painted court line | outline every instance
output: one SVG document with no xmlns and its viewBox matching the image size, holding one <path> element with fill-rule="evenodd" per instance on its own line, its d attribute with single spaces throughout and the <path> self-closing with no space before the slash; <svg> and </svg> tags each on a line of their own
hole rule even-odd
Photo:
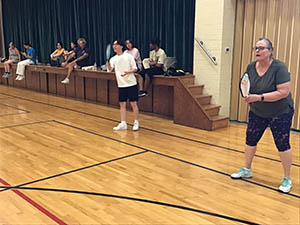
<svg viewBox="0 0 300 225">
<path fill-rule="evenodd" d="M 26 195 L 21 192 L 22 191 L 16 190 L 12 190 L 13 192 L 26 201 L 30 204 L 35 208 L 37 209 L 49 218 L 53 220 L 55 222 L 60 225 L 66 225 L 68 224 L 64 222 L 39 204 Z M 12 186 L 11 185 L 2 179 L 0 177 L 0 182 L 4 185 L 8 186 Z"/>
<path fill-rule="evenodd" d="M 106 197 L 119 199 L 133 201 L 151 204 L 156 205 L 164 206 L 178 209 L 190 211 L 207 215 L 221 218 L 227 220 L 235 221 L 240 223 L 253 225 L 257 225 L 259 224 L 253 222 L 236 218 L 233 217 L 207 211 L 189 207 L 169 203 L 165 202 L 157 201 L 146 199 L 138 198 L 134 197 L 117 195 L 111 194 L 92 192 L 82 191 L 77 190 L 57 189 L 50 188 L 28 187 L 16 187 L 16 189 L 21 189 L 35 191 L 55 192 L 77 194 L 96 196 Z"/>
</svg>

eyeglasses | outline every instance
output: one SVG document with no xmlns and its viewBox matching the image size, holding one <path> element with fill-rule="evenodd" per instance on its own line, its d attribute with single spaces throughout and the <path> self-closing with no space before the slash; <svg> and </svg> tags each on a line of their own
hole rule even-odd
<svg viewBox="0 0 300 225">
<path fill-rule="evenodd" d="M 254 46 L 253 51 L 258 51 L 256 50 L 261 51 L 262 51 L 266 49 L 270 49 L 270 48 L 262 46 L 258 46 L 260 47 L 255 47 Z"/>
</svg>

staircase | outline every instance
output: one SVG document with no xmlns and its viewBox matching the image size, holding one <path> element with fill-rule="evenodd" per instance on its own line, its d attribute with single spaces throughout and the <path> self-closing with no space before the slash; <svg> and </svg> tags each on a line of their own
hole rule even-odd
<svg viewBox="0 0 300 225">
<path fill-rule="evenodd" d="M 196 104 L 195 105 L 199 107 L 199 108 L 206 116 L 210 123 L 208 123 L 210 128 L 207 130 L 214 130 L 220 128 L 227 127 L 228 125 L 229 119 L 228 117 L 219 115 L 219 113 L 221 106 L 219 105 L 211 104 L 212 95 L 207 94 L 203 94 L 204 85 L 196 85 L 194 84 L 195 78 L 196 77 L 188 75 L 186 76 L 181 77 L 182 85 L 184 86 L 191 97 Z"/>
</svg>

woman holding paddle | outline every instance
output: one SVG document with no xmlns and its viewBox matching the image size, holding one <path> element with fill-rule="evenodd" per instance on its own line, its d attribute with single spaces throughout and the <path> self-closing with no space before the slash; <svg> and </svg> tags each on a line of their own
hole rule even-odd
<svg viewBox="0 0 300 225">
<path fill-rule="evenodd" d="M 271 41 L 266 38 L 260 38 L 256 43 L 254 50 L 256 60 L 248 65 L 246 73 L 249 75 L 250 85 L 250 94 L 245 98 L 245 102 L 249 104 L 250 108 L 248 120 L 248 125 L 246 135 L 245 158 L 245 165 L 237 172 L 232 174 L 231 178 L 235 179 L 242 178 L 248 178 L 252 177 L 252 171 L 251 166 L 256 150 L 256 146 L 268 125 L 271 129 L 274 140 L 280 156 L 284 172 L 284 178 L 278 190 L 285 193 L 289 192 L 292 186 L 292 181 L 290 175 L 290 171 L 292 160 L 292 154 L 289 141 L 290 131 L 294 110 L 293 102 L 290 91 L 290 74 L 284 63 L 272 57 L 273 49 Z"/>
</svg>

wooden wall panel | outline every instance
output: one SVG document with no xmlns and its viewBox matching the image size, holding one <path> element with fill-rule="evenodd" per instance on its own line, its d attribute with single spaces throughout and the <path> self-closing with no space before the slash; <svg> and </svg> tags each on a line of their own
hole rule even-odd
<svg viewBox="0 0 300 225">
<path fill-rule="evenodd" d="M 85 78 L 76 76 L 75 79 L 75 88 L 76 98 L 84 100 L 85 99 L 84 86 L 84 79 Z"/>
<path fill-rule="evenodd" d="M 85 78 L 85 94 L 86 100 L 95 101 L 96 101 L 97 97 L 97 79 L 89 78 Z"/>
<path fill-rule="evenodd" d="M 173 117 L 173 98 L 174 94 L 173 87 L 167 86 L 163 86 L 159 85 L 153 87 L 153 112 L 159 114 L 168 116 Z"/>
<path fill-rule="evenodd" d="M 56 82 L 57 84 L 56 79 L 56 75 L 51 73 L 48 73 L 48 82 L 49 88 L 48 86 L 49 90 L 48 89 L 49 93 L 55 94 L 57 93 Z"/>
<path fill-rule="evenodd" d="M 10 77 L 8 77 L 7 82 L 9 86 L 19 86 L 18 83 L 19 82 L 15 80 L 16 78 L 17 77 L 15 72 L 17 71 L 11 71 L 11 73 L 12 73 Z"/>
<path fill-rule="evenodd" d="M 56 81 L 57 95 L 65 96 L 66 94 L 66 85 L 61 83 L 61 81 L 65 79 L 66 76 L 61 74 L 56 74 Z"/>
<path fill-rule="evenodd" d="M 112 105 L 119 106 L 118 93 L 118 89 L 117 82 L 115 81 L 108 81 L 109 83 L 108 87 L 109 89 L 109 104 Z"/>
<path fill-rule="evenodd" d="M 244 72 L 248 64 L 255 59 L 252 49 L 259 37 L 267 37 L 273 42 L 274 48 L 274 57 L 284 62 L 287 66 L 291 74 L 291 91 L 295 104 L 295 114 L 292 128 L 300 130 L 300 77 L 300 0 L 237 0 L 236 22 L 233 67 L 232 90 L 230 120 L 247 121 L 248 111 L 248 106 L 240 96 L 238 89 L 238 81 L 240 77 Z"/>
<path fill-rule="evenodd" d="M 103 103 L 104 104 L 108 104 L 108 81 L 106 80 L 97 79 L 97 102 Z"/>
<path fill-rule="evenodd" d="M 48 91 L 48 82 L 47 73 L 43 72 L 40 72 L 40 91 L 43 92 L 47 93 Z"/>
<path fill-rule="evenodd" d="M 37 72 L 25 70 L 27 71 L 25 71 L 26 75 L 26 88 L 31 90 L 40 91 L 40 84 L 39 73 Z"/>
<path fill-rule="evenodd" d="M 152 86 L 150 87 L 149 87 L 147 91 L 148 91 L 148 96 L 146 97 L 139 98 L 138 102 L 138 106 L 140 111 L 151 112 L 153 112 L 153 93 L 152 88 L 153 90 Z"/>
<path fill-rule="evenodd" d="M 242 57 L 243 53 L 242 49 L 243 43 L 243 38 L 244 16 L 244 2 L 242 1 L 237 1 L 236 12 L 235 34 L 234 40 L 235 46 L 233 50 L 233 65 L 241 65 L 242 61 Z M 234 66 L 232 71 L 233 71 L 232 81 L 231 96 L 231 106 L 230 111 L 232 120 L 236 120 L 240 119 L 238 114 L 240 101 L 239 96 L 239 89 L 238 85 L 240 76 L 238 76 L 241 72 L 241 67 L 239 66 Z"/>
<path fill-rule="evenodd" d="M 7 82 L 7 79 L 3 78 L 2 77 L 3 73 L 4 75 L 4 68 L 0 68 L 0 84 L 5 84 L 6 86 Z"/>
<path fill-rule="evenodd" d="M 74 76 L 70 76 L 69 80 L 69 84 L 67 85 L 65 85 L 66 91 L 66 96 L 69 97 L 75 98 L 76 96 L 76 87 L 75 80 Z"/>
</svg>

